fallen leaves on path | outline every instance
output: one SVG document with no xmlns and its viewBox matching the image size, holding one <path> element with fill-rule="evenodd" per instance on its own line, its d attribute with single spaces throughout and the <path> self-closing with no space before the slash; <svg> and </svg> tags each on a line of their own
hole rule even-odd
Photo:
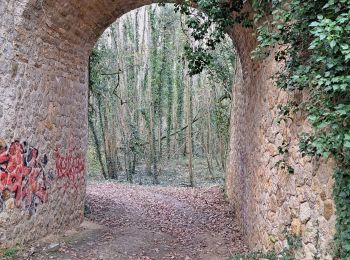
<svg viewBox="0 0 350 260">
<path fill-rule="evenodd" d="M 99 227 L 90 228 L 83 225 L 80 231 L 72 235 L 65 236 L 59 241 L 60 246 L 57 252 L 49 253 L 37 253 L 26 259 L 51 259 L 94 260 L 101 259 L 106 260 L 125 259 L 146 260 L 171 259 L 192 260 L 196 259 L 213 260 L 227 259 L 230 255 L 242 253 L 246 251 L 233 211 L 225 200 L 224 195 L 218 187 L 206 188 L 184 188 L 149 186 L 136 186 L 111 182 L 93 182 L 88 184 L 86 202 L 89 212 L 88 217 L 90 225 Z"/>
<path fill-rule="evenodd" d="M 100 224 L 115 227 L 138 226 L 143 229 L 147 229 L 151 231 L 165 233 L 171 236 L 171 241 L 166 241 L 186 248 L 190 254 L 194 257 L 198 256 L 202 251 L 211 250 L 219 256 L 228 256 L 233 253 L 242 252 L 246 249 L 241 240 L 241 236 L 232 209 L 224 199 L 224 195 L 218 187 L 206 188 L 188 188 L 168 187 L 146 186 L 135 186 L 113 183 L 100 183 L 94 182 L 89 185 L 87 189 L 87 202 L 91 209 L 90 219 Z M 219 252 L 214 252 L 216 247 Z"/>
</svg>

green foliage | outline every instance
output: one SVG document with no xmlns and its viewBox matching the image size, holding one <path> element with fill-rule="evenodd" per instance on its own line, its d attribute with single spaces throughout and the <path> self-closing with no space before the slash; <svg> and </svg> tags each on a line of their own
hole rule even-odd
<svg viewBox="0 0 350 260">
<path fill-rule="evenodd" d="M 308 114 L 309 121 L 313 127 L 313 132 L 305 133 L 301 135 L 300 149 L 304 155 L 332 157 L 336 160 L 338 168 L 335 172 L 334 198 L 337 210 L 337 222 L 336 249 L 335 256 L 344 259 L 350 256 L 350 202 L 349 197 L 350 189 L 349 185 L 350 149 L 350 50 L 349 42 L 350 36 L 350 0 L 321 0 L 303 1 L 299 0 L 279 1 L 269 0 L 261 1 L 255 0 L 254 5 L 257 12 L 256 20 L 260 25 L 258 29 L 258 36 L 259 46 L 253 54 L 257 56 L 263 57 L 269 54 L 273 47 L 280 46 L 275 53 L 275 60 L 285 62 L 284 70 L 277 75 L 277 86 L 283 89 L 291 91 L 301 89 L 305 89 L 309 95 L 303 106 Z M 263 18 L 270 15 L 272 20 Z"/>
<path fill-rule="evenodd" d="M 184 103 L 184 96 L 183 67 L 182 63 L 178 62 L 176 66 L 176 79 L 175 83 L 176 87 L 176 117 L 177 125 L 181 126 L 182 124 L 183 126 Z M 178 143 L 181 145 L 183 142 L 184 136 L 182 130 L 178 135 Z"/>
<path fill-rule="evenodd" d="M 224 90 L 223 93 L 215 98 L 214 109 L 212 115 L 213 121 L 218 134 L 227 146 L 229 142 L 229 135 L 231 102 L 232 96 L 231 98 L 232 87 L 234 83 L 235 77 L 236 61 L 237 57 L 235 51 L 227 51 L 230 50 L 234 50 L 234 46 L 232 41 L 227 35 L 222 42 L 216 46 L 215 50 L 211 51 L 213 58 L 207 66 L 205 71 L 208 75 L 209 81 L 212 87 L 212 91 L 215 96 L 217 92 L 223 92 L 218 90 L 217 87 L 220 86 L 220 90 Z"/>
<path fill-rule="evenodd" d="M 185 56 L 188 61 L 188 65 L 191 77 L 192 76 L 201 73 L 204 69 L 205 67 L 209 65 L 213 58 L 211 54 L 207 52 L 208 51 L 201 47 L 197 47 L 196 49 L 192 49 L 194 48 L 188 44 L 186 44 L 184 48 L 185 50 Z"/>
<path fill-rule="evenodd" d="M 216 101 L 214 109 L 215 115 L 214 120 L 216 128 L 220 136 L 223 136 L 226 141 L 228 141 L 229 135 L 230 115 L 230 110 L 229 112 L 230 106 L 230 100 L 225 99 Z"/>
<path fill-rule="evenodd" d="M 287 122 L 289 121 L 287 120 L 293 120 L 293 115 L 300 109 L 299 104 L 298 104 L 295 102 L 289 102 L 286 104 L 282 105 L 278 105 L 278 116 L 276 122 L 278 124 L 282 122 L 282 121 Z"/>
<path fill-rule="evenodd" d="M 185 55 L 188 61 L 188 66 L 190 70 L 190 74 L 193 75 L 201 73 L 213 60 L 213 51 L 219 43 L 221 43 L 225 37 L 227 27 L 230 27 L 237 23 L 245 27 L 251 27 L 252 25 L 247 13 L 241 11 L 243 7 L 243 0 L 234 0 L 225 2 L 217 0 L 197 0 L 192 1 L 185 1 L 180 4 L 176 4 L 175 10 L 187 16 L 186 25 L 189 29 L 192 42 L 189 42 L 185 47 Z M 193 10 L 194 6 L 199 10 Z M 233 11 L 236 15 L 232 16 Z"/>
<path fill-rule="evenodd" d="M 336 229 L 337 231 L 335 239 L 335 245 L 336 255 L 343 259 L 348 259 L 350 256 L 350 212 L 349 208 L 350 202 L 350 170 L 338 167 L 335 171 L 334 176 L 335 183 L 333 193 L 333 195 L 337 209 L 337 220 Z"/>
<path fill-rule="evenodd" d="M 263 252 L 258 251 L 256 252 L 251 252 L 246 254 L 233 256 L 228 259 L 233 260 L 257 260 L 261 259 L 276 260 L 278 259 L 275 251 L 269 251 L 265 253 Z"/>
<path fill-rule="evenodd" d="M 293 234 L 292 234 L 286 230 L 285 233 L 284 231 L 287 240 L 288 248 L 289 249 L 284 249 L 284 251 L 288 251 L 291 256 L 292 252 L 302 247 L 302 240 L 300 236 Z"/>
<path fill-rule="evenodd" d="M 278 169 L 284 170 L 288 173 L 290 174 L 294 174 L 294 168 L 288 164 L 286 160 L 284 159 L 280 159 L 282 160 L 277 161 L 275 165 Z M 288 154 L 288 150 L 289 142 L 288 142 L 285 140 L 283 140 L 281 145 L 279 146 L 278 147 L 278 154 L 283 156 L 284 155 Z"/>
<path fill-rule="evenodd" d="M 299 105 L 295 102 L 289 102 L 283 105 L 278 105 L 278 114 L 276 118 L 276 123 L 279 124 L 283 122 L 287 123 L 289 120 L 293 120 L 293 115 L 300 109 Z M 294 174 L 294 168 L 290 165 L 288 164 L 287 160 L 284 158 L 276 162 L 275 167 L 284 171 L 290 174 Z M 278 155 L 288 155 L 289 149 L 288 151 L 289 143 L 287 140 L 283 140 L 281 145 L 279 146 L 278 147 Z"/>
<path fill-rule="evenodd" d="M 286 230 L 284 232 L 287 243 L 288 246 L 284 248 L 281 252 L 277 253 L 276 251 L 272 250 L 265 252 L 265 253 L 260 251 L 245 253 L 247 254 L 237 255 L 230 257 L 230 260 L 258 260 L 262 259 L 275 260 L 291 260 L 295 259 L 295 251 L 302 247 L 302 241 L 301 237 L 296 235 L 292 234 Z"/>
<path fill-rule="evenodd" d="M 111 72 L 110 64 L 106 63 L 106 57 L 110 57 L 111 59 L 115 58 L 115 54 L 108 49 L 103 45 L 102 45 L 97 48 L 94 48 L 91 53 L 90 56 L 89 82 L 90 90 L 96 94 L 104 92 L 109 90 L 105 83 L 106 79 L 110 79 L 112 75 L 115 76 L 114 70 L 109 76 L 108 72 Z"/>
<path fill-rule="evenodd" d="M 3 259 L 15 259 L 16 255 L 17 255 L 18 249 L 17 247 L 11 247 L 13 248 L 1 249 L 0 250 L 0 257 Z"/>
</svg>

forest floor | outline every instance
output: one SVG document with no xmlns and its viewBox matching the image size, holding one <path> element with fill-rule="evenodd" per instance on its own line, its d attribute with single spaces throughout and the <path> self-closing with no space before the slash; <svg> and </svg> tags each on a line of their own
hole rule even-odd
<svg viewBox="0 0 350 260">
<path fill-rule="evenodd" d="M 219 187 L 198 188 L 179 188 L 152 186 L 135 186 L 110 182 L 90 182 L 87 188 L 87 198 L 86 221 L 78 229 L 66 232 L 63 236 L 51 236 L 44 239 L 39 243 L 33 244 L 30 250 L 18 252 L 16 259 L 82 259 L 86 260 L 99 259 L 145 259 L 182 259 L 186 260 L 197 259 L 212 260 L 227 259 L 231 255 L 247 251 L 232 211 Z"/>
<path fill-rule="evenodd" d="M 184 187 L 189 186 L 188 158 L 178 158 L 176 159 L 163 160 L 158 165 L 158 179 L 160 187 L 161 186 Z M 208 170 L 208 166 L 205 158 L 193 157 L 193 167 L 194 183 L 196 187 L 220 186 L 224 187 L 224 171 L 215 163 L 213 163 L 213 169 L 211 173 Z M 136 172 L 133 176 L 133 183 L 140 185 L 153 185 L 153 176 L 147 174 L 146 166 L 144 163 L 140 163 L 136 168 Z M 88 167 L 88 178 L 91 180 L 95 180 L 99 181 L 103 180 L 102 174 L 98 164 L 94 160 L 90 160 Z M 118 173 L 118 182 L 123 183 L 128 183 L 126 174 L 123 170 Z"/>
</svg>

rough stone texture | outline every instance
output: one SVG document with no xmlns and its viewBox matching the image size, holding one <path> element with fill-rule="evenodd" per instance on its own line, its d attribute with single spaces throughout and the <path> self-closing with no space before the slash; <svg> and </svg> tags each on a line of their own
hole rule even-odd
<svg viewBox="0 0 350 260">
<path fill-rule="evenodd" d="M 238 78 L 233 88 L 233 101 L 230 134 L 230 150 L 227 164 L 226 185 L 228 197 L 232 203 L 246 235 L 246 240 L 251 249 L 274 249 L 278 252 L 287 246 L 286 232 L 301 236 L 303 247 L 296 252 L 296 259 L 313 259 L 318 256 L 322 259 L 331 259 L 331 244 L 335 229 L 336 218 L 332 200 L 333 170 L 333 161 L 317 161 L 308 157 L 302 157 L 298 150 L 298 136 L 301 132 L 310 130 L 304 114 L 299 111 L 294 114 L 293 118 L 278 124 L 275 119 L 278 113 L 278 104 L 284 104 L 288 101 L 300 101 L 304 99 L 306 94 L 302 92 L 296 93 L 287 93 L 275 87 L 272 77 L 281 66 L 275 62 L 273 55 L 263 61 L 251 60 L 250 53 L 254 48 L 255 40 L 251 31 L 236 27 L 231 32 L 240 56 L 241 68 L 238 72 Z M 279 169 L 274 165 L 283 158 L 295 170 L 294 174 L 290 174 L 285 170 Z M 278 155 L 278 148 L 284 140 L 288 143 L 288 154 Z"/>
<path fill-rule="evenodd" d="M 305 224 L 310 220 L 311 216 L 311 210 L 309 205 L 308 202 L 303 202 L 300 206 L 300 214 L 299 212 L 300 219 L 303 224 Z"/>
<path fill-rule="evenodd" d="M 84 161 L 87 145 L 87 69 L 88 57 L 92 47 L 105 28 L 121 15 L 135 8 L 152 2 L 148 0 L 1 0 L 0 5 L 0 116 L 1 123 L 0 138 L 9 145 L 16 139 L 38 149 L 40 154 L 47 156 L 47 172 L 53 175 L 47 188 L 48 200 L 37 205 L 35 214 L 30 214 L 24 207 L 18 207 L 14 199 L 8 198 L 3 204 L 3 209 L 0 215 L 0 245 L 32 240 L 43 235 L 76 225 L 83 220 L 83 203 L 85 194 Z M 227 192 L 247 237 L 247 241 L 252 249 L 280 249 L 285 246 L 284 229 L 292 227 L 295 233 L 301 233 L 303 246 L 297 257 L 304 260 L 318 253 L 326 260 L 334 230 L 335 218 L 332 202 L 332 162 L 316 162 L 308 158 L 302 158 L 298 151 L 298 133 L 309 128 L 305 121 L 305 115 L 297 113 L 293 119 L 280 125 L 274 122 L 278 104 L 291 100 L 302 100 L 304 93 L 288 94 L 275 88 L 271 79 L 278 66 L 272 57 L 263 61 L 251 61 L 250 54 L 256 43 L 252 31 L 236 26 L 229 32 L 235 42 L 241 62 L 238 81 L 233 88 L 233 100 L 231 134 L 231 151 L 228 159 L 227 182 Z M 276 153 L 283 140 L 289 141 L 289 154 L 284 157 L 295 170 L 294 176 L 275 168 L 275 163 L 282 158 Z M 67 161 L 70 166 L 63 166 Z"/>
<path fill-rule="evenodd" d="M 298 219 L 296 218 L 292 220 L 291 227 L 291 232 L 293 235 L 300 236 L 301 234 L 301 221 Z"/>
<path fill-rule="evenodd" d="M 334 209 L 333 202 L 332 200 L 328 200 L 324 202 L 324 212 L 323 214 L 326 220 L 330 220 L 330 219 L 334 214 Z"/>
</svg>

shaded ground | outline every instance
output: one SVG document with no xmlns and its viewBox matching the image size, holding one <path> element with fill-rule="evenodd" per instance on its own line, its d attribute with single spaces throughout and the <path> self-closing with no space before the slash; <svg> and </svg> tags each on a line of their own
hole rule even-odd
<svg viewBox="0 0 350 260">
<path fill-rule="evenodd" d="M 102 183 L 94 182 L 87 186 L 87 220 L 78 230 L 67 232 L 63 237 L 48 237 L 41 245 L 33 245 L 31 252 L 27 252 L 27 258 L 21 252 L 22 258 L 15 259 L 113 259 L 206 259 L 210 260 L 227 259 L 231 254 L 240 253 L 245 251 L 237 225 L 220 189 L 216 188 L 180 188 L 133 186 L 106 182 Z M 50 252 L 46 251 L 50 244 L 53 248 Z M 54 242 L 61 244 L 55 248 Z"/>
</svg>

